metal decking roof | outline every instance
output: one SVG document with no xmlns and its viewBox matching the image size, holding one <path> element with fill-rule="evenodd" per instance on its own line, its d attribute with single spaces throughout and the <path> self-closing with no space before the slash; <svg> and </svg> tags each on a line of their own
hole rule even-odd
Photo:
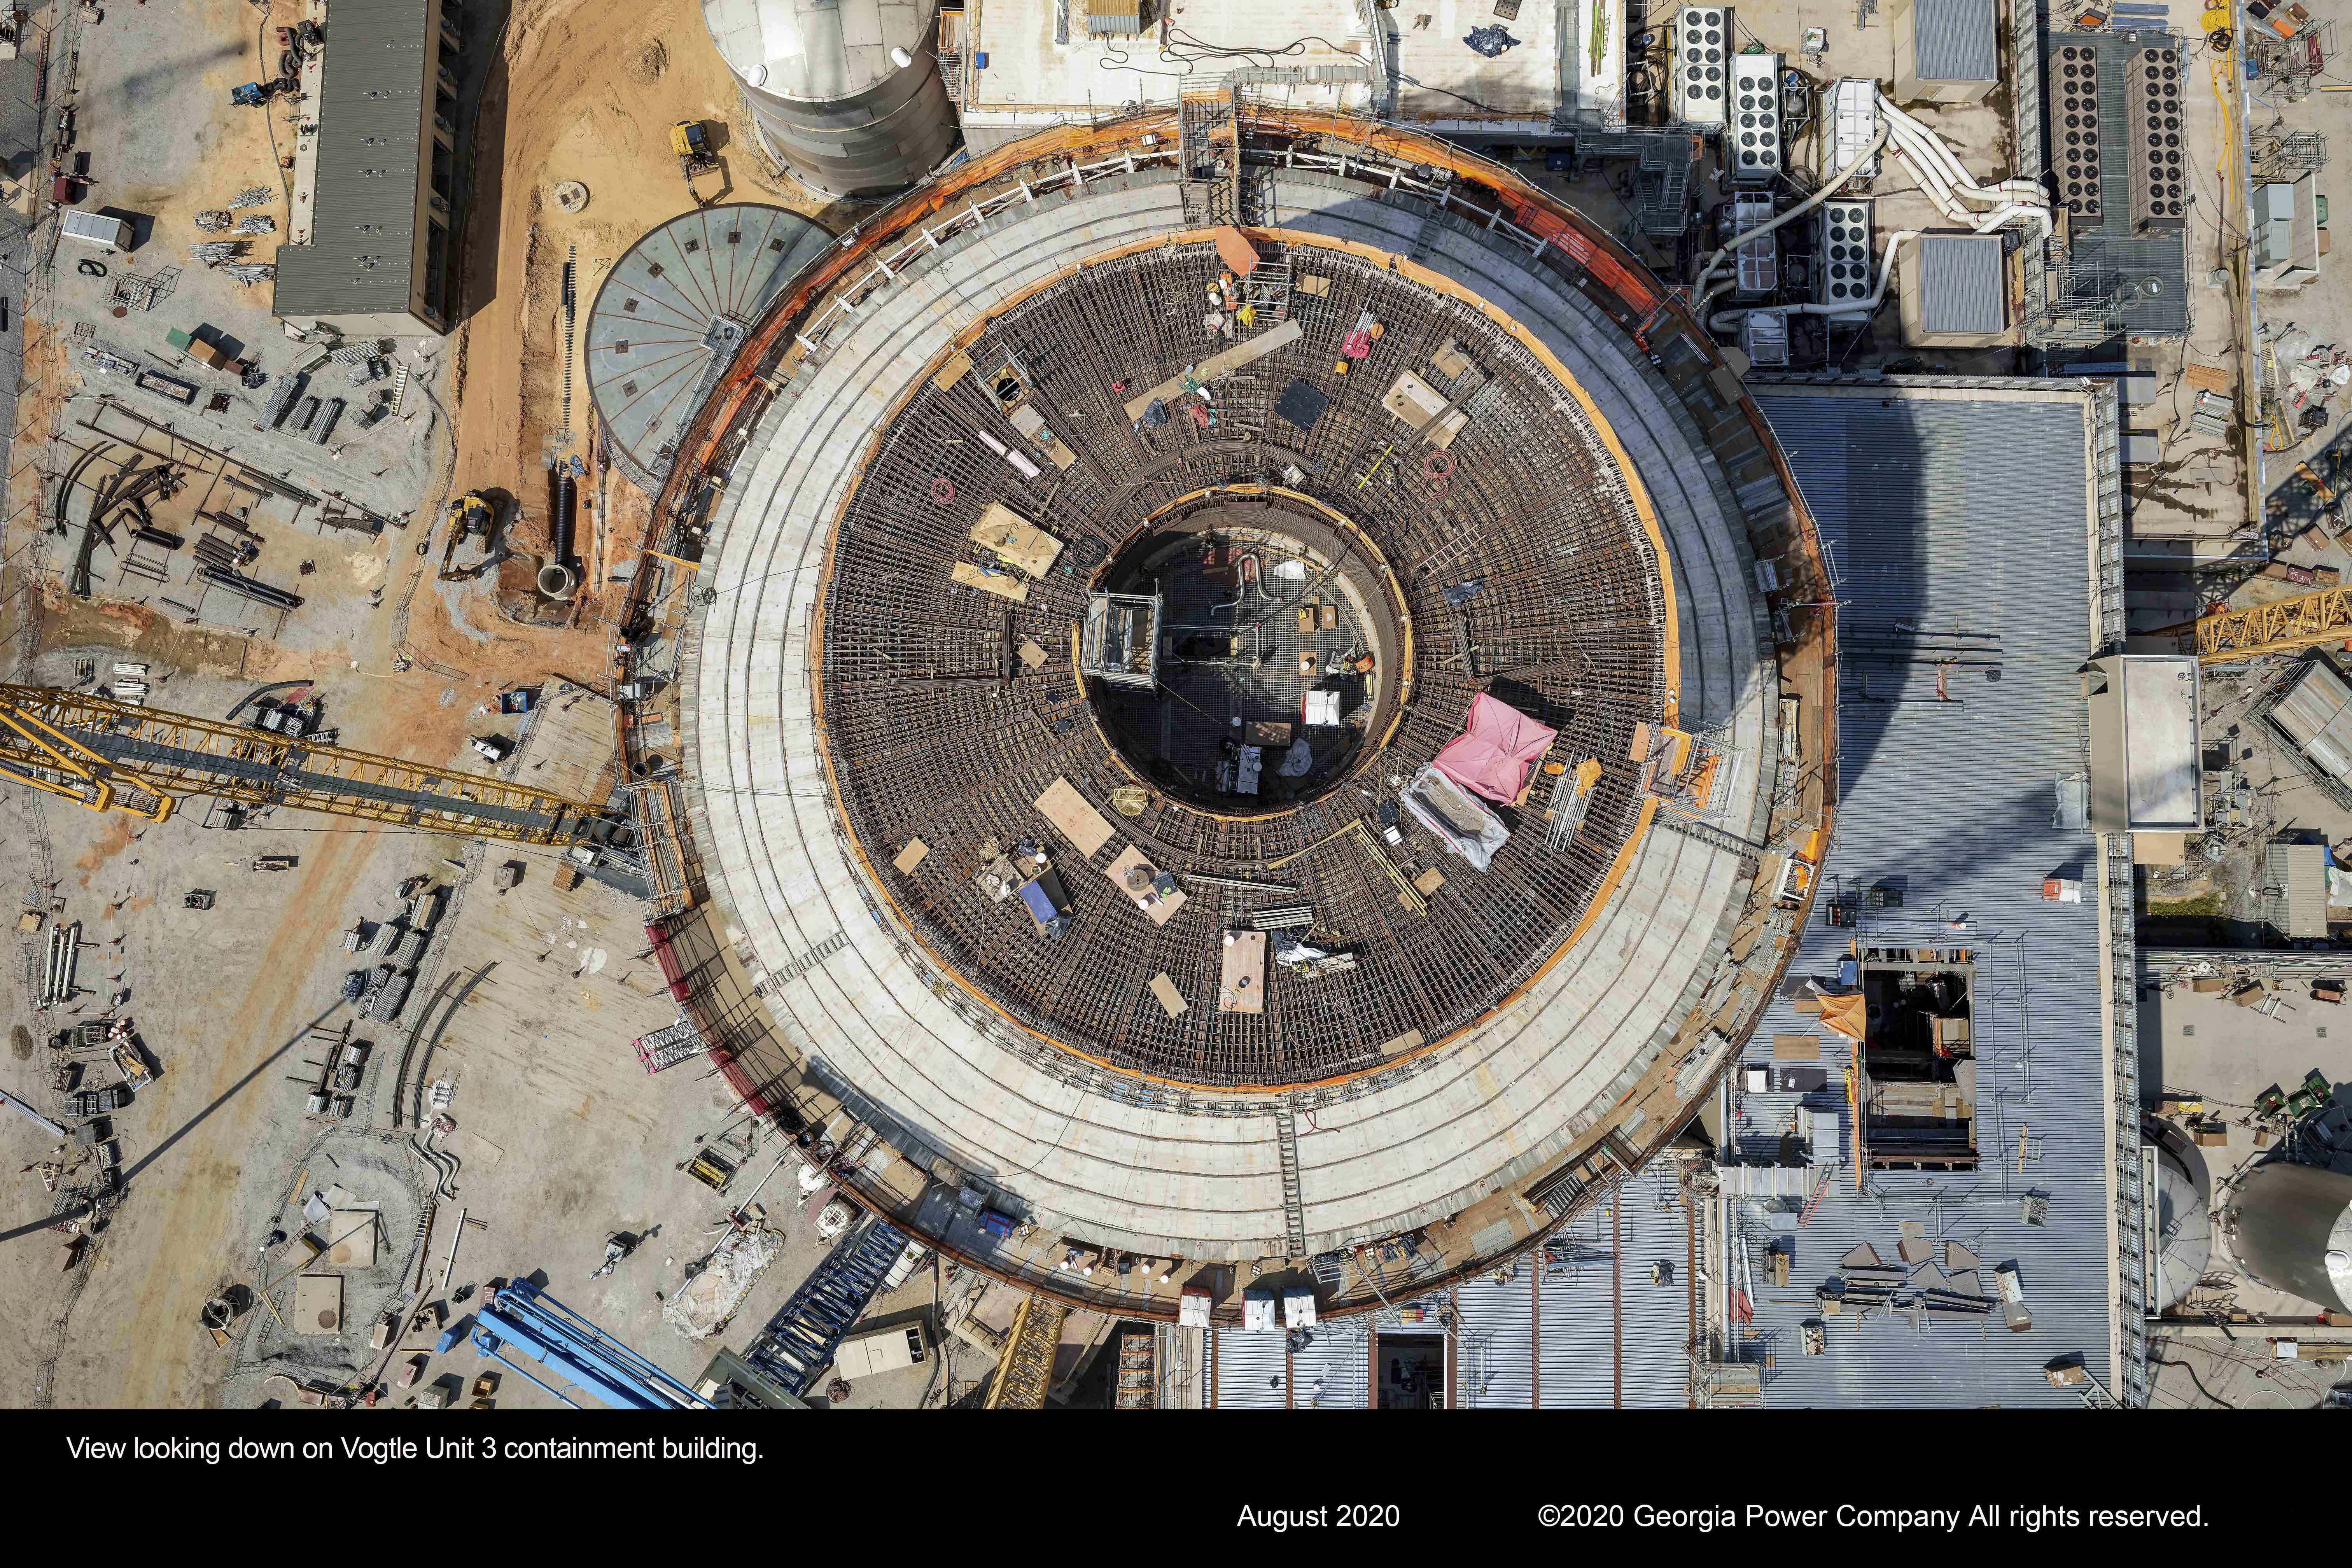
<svg viewBox="0 0 2352 1568">
<path fill-rule="evenodd" d="M 1916 73 L 1922 79 L 1946 81 L 1998 81 L 1996 0 L 1914 0 L 1912 10 Z"/>
<path fill-rule="evenodd" d="M 1841 683 L 1841 800 L 1825 897 L 1899 881 L 1902 908 L 1861 907 L 1855 931 L 1832 929 L 1817 910 L 1790 971 L 1792 981 L 1832 973 L 1853 937 L 1865 946 L 1972 949 L 1979 1170 L 1874 1173 L 1857 1193 L 1842 1093 L 1825 1097 L 1838 1107 L 1846 1161 L 1807 1226 L 1797 1231 L 1790 1288 L 1758 1287 L 1754 1330 L 1776 1352 L 1764 1389 L 1771 1405 L 2074 1405 L 2076 1395 L 2046 1382 L 2045 1363 L 2078 1354 L 2104 1384 L 2110 1375 L 2115 1257 L 2104 973 L 2108 959 L 2094 885 L 2102 848 L 2089 831 L 2053 826 L 2055 777 L 2085 766 L 2088 723 L 2078 668 L 2097 646 L 2084 406 L 2079 395 L 2034 394 L 2023 383 L 2012 393 L 1885 397 L 1877 387 L 1828 395 L 1763 384 L 1754 388 L 1840 568 L 1841 639 L 1851 647 Z M 1958 1240 L 1992 1267 L 2014 1260 L 2034 1326 L 2012 1336 L 2000 1321 L 1930 1320 L 1919 1332 L 1902 1313 L 1860 1325 L 1851 1312 L 1826 1318 L 1827 1353 L 1801 1355 L 1798 1325 L 1817 1314 L 1811 1293 L 1851 1247 L 1868 1241 L 1891 1261 L 1901 1219 L 1921 1221 L 1930 1241 Z M 1905 637 L 1980 633 L 1992 669 L 1904 662 Z M 1752 1149 L 1790 1130 L 1799 1097 L 1774 1093 L 1742 1099 L 1735 1138 Z M 1815 1032 L 1818 1021 L 1780 998 L 1769 1006 L 1743 1055 L 1752 1064 L 1770 1059 L 1773 1035 Z M 2042 879 L 2071 864 L 2087 883 L 2083 902 L 2044 901 Z M 2047 1195 L 2047 1226 L 2022 1222 L 2027 1193 Z M 1823 1066 L 1850 1063 L 1851 1047 L 1828 1035 Z M 1763 1224 L 1735 1200 L 1754 1247 Z"/>
<path fill-rule="evenodd" d="M 310 244 L 278 247 L 273 308 L 279 317 L 395 314 L 409 310 L 419 209 L 419 173 L 433 89 L 425 72 L 434 56 L 436 6 L 429 0 L 336 0 L 316 114 L 319 129 Z"/>
</svg>

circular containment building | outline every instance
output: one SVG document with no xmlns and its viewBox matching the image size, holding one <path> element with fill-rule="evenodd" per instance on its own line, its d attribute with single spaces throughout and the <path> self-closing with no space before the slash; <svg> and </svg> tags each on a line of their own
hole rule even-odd
<svg viewBox="0 0 2352 1568">
<path fill-rule="evenodd" d="M 675 546 L 699 559 L 680 641 L 683 893 L 656 940 L 740 1092 L 835 1155 L 831 1173 L 894 1221 L 1027 1288 L 1174 1319 L 1186 1272 L 1202 1263 L 1269 1260 L 1342 1312 L 1457 1275 L 1525 1245 L 1673 1141 L 1785 977 L 1833 800 L 1833 634 L 1818 543 L 1768 430 L 1705 340 L 1597 227 L 1491 165 L 1412 133 L 1295 113 L 1251 130 L 1242 185 L 1183 181 L 1165 113 L 1001 149 L 866 226 L 857 264 L 782 295 L 693 425 L 662 500 Z M 1227 200 L 1280 219 L 1242 228 L 1202 221 Z"/>
<path fill-rule="evenodd" d="M 937 0 L 702 0 L 704 26 L 736 79 L 754 130 L 769 156 L 816 192 L 838 197 L 866 197 L 896 192 L 919 180 L 945 158 L 955 139 L 953 113 L 936 55 Z"/>
<path fill-rule="evenodd" d="M 670 220 L 640 237 L 606 274 L 591 305 L 583 349 L 591 402 L 606 432 L 605 448 L 630 480 L 649 492 L 659 486 L 684 426 L 730 364 L 748 331 L 776 294 L 833 245 L 831 235 L 804 216 L 765 205 L 735 204 L 706 207 Z"/>
</svg>

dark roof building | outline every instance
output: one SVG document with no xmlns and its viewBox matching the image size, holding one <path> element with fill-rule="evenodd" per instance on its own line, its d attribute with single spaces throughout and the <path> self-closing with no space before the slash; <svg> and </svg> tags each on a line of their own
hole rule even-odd
<svg viewBox="0 0 2352 1568">
<path fill-rule="evenodd" d="M 443 16 L 443 0 L 333 0 L 311 145 L 298 152 L 295 239 L 278 250 L 274 314 L 296 321 L 324 320 L 354 335 L 446 331 L 453 320 L 455 287 L 450 269 L 457 101 L 457 79 L 445 62 L 457 51 L 455 24 Z"/>
</svg>

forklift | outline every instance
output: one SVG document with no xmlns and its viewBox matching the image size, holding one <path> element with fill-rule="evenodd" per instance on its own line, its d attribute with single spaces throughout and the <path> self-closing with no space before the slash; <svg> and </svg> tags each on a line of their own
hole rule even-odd
<svg viewBox="0 0 2352 1568">
<path fill-rule="evenodd" d="M 707 132 L 700 121 L 677 121 L 670 130 L 671 149 L 677 158 L 681 173 L 698 206 L 709 205 L 709 202 L 693 185 L 698 175 L 718 172 L 719 164 Z"/>
</svg>

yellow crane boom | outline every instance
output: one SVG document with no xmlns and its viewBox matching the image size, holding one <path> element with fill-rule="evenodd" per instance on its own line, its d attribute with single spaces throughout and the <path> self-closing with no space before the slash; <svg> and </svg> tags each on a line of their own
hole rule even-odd
<svg viewBox="0 0 2352 1568">
<path fill-rule="evenodd" d="M 993 1382 L 984 1405 L 985 1409 L 1042 1409 L 1052 1381 L 1057 1347 L 1068 1309 L 1060 1302 L 1035 1296 L 1026 1296 L 1017 1309 Z"/>
<path fill-rule="evenodd" d="M 306 741 L 243 725 L 200 719 L 63 689 L 0 684 L 0 778 L 38 789 L 97 811 L 121 810 L 159 823 L 169 818 L 182 796 L 210 795 L 247 805 L 289 807 L 469 837 L 562 847 L 610 841 L 614 824 L 603 806 L 486 777 Z"/>
<path fill-rule="evenodd" d="M 2206 665 L 2248 659 L 2267 654 L 2292 651 L 2352 637 L 2352 588 L 2336 586 L 2249 607 L 2224 609 L 2201 617 L 2182 629 L 2193 630 L 2200 664 Z"/>
</svg>

